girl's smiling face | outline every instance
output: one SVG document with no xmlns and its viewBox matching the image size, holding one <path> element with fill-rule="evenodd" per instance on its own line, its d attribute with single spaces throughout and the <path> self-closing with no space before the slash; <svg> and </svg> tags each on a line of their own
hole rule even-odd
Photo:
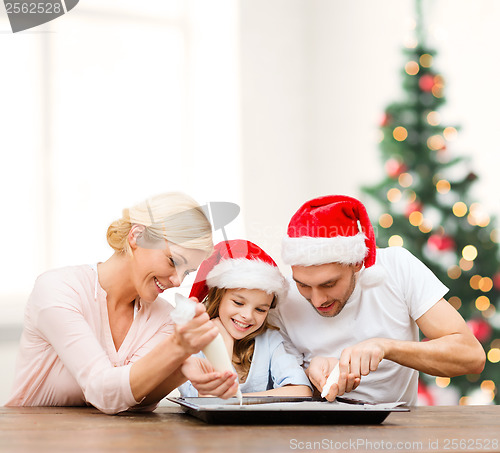
<svg viewBox="0 0 500 453">
<path fill-rule="evenodd" d="M 219 318 L 224 327 L 235 340 L 240 340 L 259 329 L 265 321 L 274 298 L 274 294 L 269 294 L 262 290 L 256 289 L 227 289 L 220 302 L 219 309 Z"/>
</svg>

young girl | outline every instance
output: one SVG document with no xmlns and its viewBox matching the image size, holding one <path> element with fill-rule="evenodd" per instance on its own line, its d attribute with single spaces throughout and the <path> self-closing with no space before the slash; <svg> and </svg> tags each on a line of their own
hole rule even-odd
<svg viewBox="0 0 500 453">
<path fill-rule="evenodd" d="M 238 375 L 242 394 L 262 395 L 311 396 L 311 385 L 303 370 L 294 357 L 285 351 L 282 337 L 277 328 L 269 324 L 267 319 L 270 308 L 274 308 L 287 291 L 287 284 L 273 259 L 255 244 L 244 240 L 231 240 L 217 244 L 213 253 L 200 267 L 190 295 L 204 302 L 209 316 L 217 325 L 223 336 L 234 367 Z M 178 388 L 182 396 L 200 396 L 189 381 Z"/>
</svg>

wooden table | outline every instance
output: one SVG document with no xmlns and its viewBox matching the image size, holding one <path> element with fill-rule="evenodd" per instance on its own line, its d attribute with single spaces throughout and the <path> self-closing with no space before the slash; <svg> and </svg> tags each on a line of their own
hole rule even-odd
<svg viewBox="0 0 500 453">
<path fill-rule="evenodd" d="M 392 413 L 381 425 L 363 426 L 343 425 L 299 426 L 295 425 L 243 426 L 228 425 L 224 426 L 209 425 L 182 413 L 178 407 L 161 407 L 151 414 L 125 413 L 115 416 L 106 415 L 92 408 L 0 408 L 0 452 L 149 452 L 247 452 L 334 451 L 409 452 L 500 451 L 500 406 L 480 406 L 454 407 L 417 407 L 408 412 Z"/>
</svg>

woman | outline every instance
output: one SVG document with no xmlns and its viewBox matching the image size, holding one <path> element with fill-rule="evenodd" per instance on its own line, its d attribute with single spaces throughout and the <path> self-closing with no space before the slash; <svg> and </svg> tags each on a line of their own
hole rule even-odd
<svg viewBox="0 0 500 453">
<path fill-rule="evenodd" d="M 107 240 L 115 252 L 107 261 L 93 265 L 75 266 L 49 271 L 38 277 L 27 305 L 13 391 L 6 406 L 74 406 L 90 404 L 106 413 L 113 414 L 130 409 L 153 410 L 161 399 L 188 378 L 219 396 L 226 397 L 236 392 L 235 373 L 216 373 L 198 358 L 187 359 L 214 339 L 218 332 L 200 303 L 194 320 L 179 328 L 174 328 L 169 316 L 172 307 L 158 296 L 166 289 L 180 285 L 185 275 L 195 270 L 213 249 L 210 224 L 202 210 L 194 200 L 182 193 L 168 193 L 157 196 L 124 211 L 122 218 L 112 223 L 108 229 Z"/>
</svg>

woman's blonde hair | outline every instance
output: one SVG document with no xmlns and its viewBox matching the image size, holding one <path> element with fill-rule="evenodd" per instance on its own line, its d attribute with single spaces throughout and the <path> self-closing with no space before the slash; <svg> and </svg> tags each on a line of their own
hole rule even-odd
<svg viewBox="0 0 500 453">
<path fill-rule="evenodd" d="M 189 249 L 200 249 L 209 254 L 213 251 L 212 232 L 211 225 L 203 210 L 195 200 L 182 192 L 169 192 L 152 197 L 130 208 L 124 209 L 122 218 L 115 221 L 107 228 L 107 242 L 118 253 L 130 254 L 131 250 L 128 239 L 129 232 L 134 225 L 141 225 L 146 227 L 143 233 L 147 240 L 156 240 L 163 239 Z"/>
<path fill-rule="evenodd" d="M 242 371 L 241 381 L 245 381 L 248 375 L 253 357 L 255 345 L 255 337 L 263 333 L 268 329 L 279 330 L 279 328 L 269 323 L 267 315 L 264 322 L 258 329 L 242 339 L 234 341 L 233 356 L 237 356 L 234 362 L 241 367 Z M 220 304 L 223 297 L 227 290 L 226 288 L 210 287 L 207 297 L 204 300 L 205 307 L 210 318 L 211 319 L 218 317 Z M 274 308 L 276 303 L 277 298 L 275 294 L 270 307 Z"/>
</svg>

